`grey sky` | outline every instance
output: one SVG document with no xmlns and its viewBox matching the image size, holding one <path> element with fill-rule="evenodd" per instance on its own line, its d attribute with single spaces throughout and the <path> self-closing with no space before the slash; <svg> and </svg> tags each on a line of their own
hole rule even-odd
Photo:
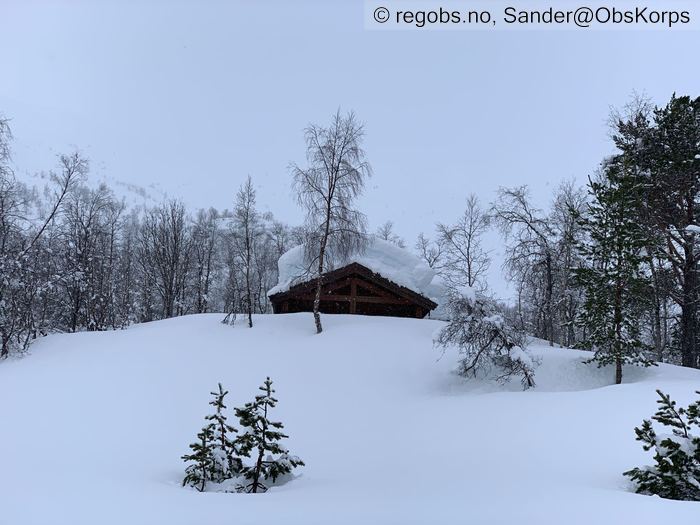
<svg viewBox="0 0 700 525">
<path fill-rule="evenodd" d="M 412 243 L 419 231 L 431 232 L 436 221 L 451 221 L 460 213 L 465 196 L 473 191 L 488 203 L 499 185 L 529 184 L 537 201 L 545 206 L 551 189 L 565 178 L 584 179 L 611 149 L 605 125 L 610 106 L 622 106 L 635 89 L 662 103 L 674 92 L 699 96 L 700 71 L 697 67 L 700 31 L 565 31 L 511 32 L 365 31 L 362 1 L 128 2 L 43 2 L 0 0 L 0 112 L 11 119 L 15 136 L 14 157 L 20 173 L 53 167 L 55 154 L 77 146 L 91 158 L 95 176 L 146 186 L 156 184 L 170 196 L 183 198 L 193 206 L 228 207 L 238 186 L 249 173 L 258 188 L 260 205 L 293 224 L 302 217 L 290 197 L 288 163 L 304 161 L 303 127 L 310 121 L 325 123 L 337 107 L 354 110 L 366 124 L 366 149 L 376 173 L 360 203 L 373 228 L 388 219 L 394 220 L 398 232 Z"/>
</svg>

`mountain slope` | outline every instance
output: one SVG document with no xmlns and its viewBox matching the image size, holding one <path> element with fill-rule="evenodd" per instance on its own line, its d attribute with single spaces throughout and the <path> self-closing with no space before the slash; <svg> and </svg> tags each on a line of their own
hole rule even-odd
<svg viewBox="0 0 700 525">
<path fill-rule="evenodd" d="M 442 324 L 436 321 L 354 316 L 324 316 L 324 334 L 315 335 L 310 314 L 255 317 L 255 328 L 222 326 L 219 315 L 192 316 L 136 326 L 120 332 L 55 335 L 38 342 L 26 358 L 0 364 L 0 471 L 0 524 L 113 524 L 268 523 L 272 524 L 505 523 L 569 524 L 695 522 L 700 506 L 695 503 L 673 502 L 629 493 L 622 471 L 650 460 L 634 440 L 633 427 L 654 411 L 655 387 L 667 390 L 682 403 L 689 401 L 700 383 L 699 372 L 665 365 L 651 370 L 626 370 L 625 384 L 611 387 L 612 371 L 581 364 L 583 353 L 534 344 L 533 351 L 542 357 L 535 390 L 522 392 L 517 384 L 500 386 L 484 380 L 467 382 L 451 373 L 456 356 L 432 349 L 431 336 Z M 298 478 L 263 495 L 200 493 L 180 487 L 183 465 L 180 459 L 209 411 L 209 393 L 220 380 L 229 391 L 229 408 L 250 400 L 267 374 L 273 378 L 280 402 L 273 416 L 285 423 L 290 451 L 306 461 Z"/>
</svg>

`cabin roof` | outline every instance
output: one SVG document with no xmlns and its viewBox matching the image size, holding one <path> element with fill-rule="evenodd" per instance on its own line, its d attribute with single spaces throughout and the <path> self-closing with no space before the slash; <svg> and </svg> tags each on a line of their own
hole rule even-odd
<svg viewBox="0 0 700 525">
<path fill-rule="evenodd" d="M 398 284 L 384 277 L 378 273 L 357 262 L 351 263 L 323 274 L 323 282 L 328 283 L 336 281 L 353 275 L 357 275 L 386 289 L 428 310 L 434 310 L 438 304 L 421 294 L 406 287 Z M 268 296 L 272 302 L 278 302 L 295 297 L 313 290 L 317 281 L 313 278 L 303 282 L 297 283 L 286 290 Z"/>
</svg>

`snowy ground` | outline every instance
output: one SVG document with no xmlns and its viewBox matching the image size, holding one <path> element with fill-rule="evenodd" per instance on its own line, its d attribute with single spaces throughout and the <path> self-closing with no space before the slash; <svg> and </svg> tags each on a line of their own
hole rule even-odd
<svg viewBox="0 0 700 525">
<path fill-rule="evenodd" d="M 666 390 L 686 404 L 700 386 L 699 372 L 666 365 L 647 371 L 626 371 L 626 385 L 609 386 L 613 371 L 582 365 L 579 351 L 534 346 L 543 359 L 534 391 L 521 392 L 518 384 L 502 387 L 484 381 L 467 383 L 452 374 L 454 355 L 441 358 L 430 342 L 440 322 L 353 316 L 324 316 L 326 331 L 317 337 L 309 314 L 257 317 L 255 329 L 223 326 L 218 315 L 193 316 L 137 326 L 125 331 L 52 336 L 35 344 L 29 357 L 0 364 L 0 525 L 115 524 L 119 525 L 221 523 L 250 524 L 542 524 L 698 523 L 700 503 L 666 501 L 630 493 L 621 472 L 649 460 L 634 438 L 633 427 L 654 411 L 655 387 Z M 289 449 L 307 462 L 297 479 L 264 495 L 199 493 L 181 487 L 182 455 L 201 426 L 211 391 L 219 380 L 230 390 L 229 407 L 247 401 L 267 374 L 274 378 L 280 403 L 275 415 L 286 424 Z"/>
</svg>

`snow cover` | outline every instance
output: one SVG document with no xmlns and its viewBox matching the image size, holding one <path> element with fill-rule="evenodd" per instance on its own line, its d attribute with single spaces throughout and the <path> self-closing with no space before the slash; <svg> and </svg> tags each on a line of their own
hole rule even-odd
<svg viewBox="0 0 700 525">
<path fill-rule="evenodd" d="M 445 289 L 439 276 L 418 257 L 410 252 L 384 240 L 371 236 L 364 252 L 356 254 L 344 260 L 336 261 L 328 270 L 341 267 L 354 262 L 361 264 L 374 272 L 391 281 L 421 294 L 431 299 L 439 305 L 444 303 Z M 304 262 L 304 253 L 303 246 L 296 246 L 282 255 L 278 262 L 279 276 L 277 285 L 268 291 L 268 296 L 286 291 L 293 285 L 307 280 L 311 277 Z"/>
<path fill-rule="evenodd" d="M 430 342 L 441 321 L 355 316 L 324 316 L 324 333 L 315 335 L 311 313 L 254 317 L 255 328 L 222 326 L 220 314 L 198 315 L 139 325 L 123 331 L 56 335 L 38 341 L 27 358 L 0 363 L 0 523 L 15 525 L 177 525 L 211 523 L 308 525 L 409 524 L 523 524 L 554 525 L 698 523 L 699 503 L 670 501 L 631 493 L 622 471 L 652 462 L 634 438 L 633 427 L 655 411 L 656 387 L 668 392 L 682 406 L 692 400 L 700 382 L 699 371 L 664 365 L 650 369 L 625 369 L 624 385 L 612 386 L 613 370 L 582 364 L 585 353 L 533 343 L 532 353 L 541 360 L 535 389 L 523 392 L 518 381 L 503 387 L 489 380 L 467 381 L 452 374 L 457 356 L 450 350 L 442 357 Z M 273 415 L 285 423 L 288 449 L 306 462 L 297 479 L 261 495 L 201 493 L 180 486 L 184 465 L 180 458 L 203 424 L 211 392 L 220 380 L 229 391 L 228 407 L 238 406 L 251 399 L 268 373 L 274 379 L 279 403 Z"/>
</svg>

